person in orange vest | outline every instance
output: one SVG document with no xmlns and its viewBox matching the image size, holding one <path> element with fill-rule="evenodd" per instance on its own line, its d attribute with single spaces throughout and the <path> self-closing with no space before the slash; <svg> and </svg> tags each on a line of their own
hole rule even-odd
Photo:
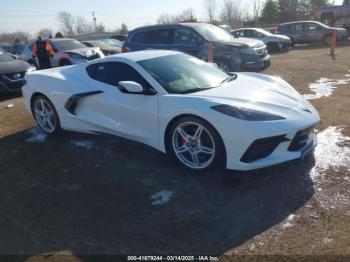
<svg viewBox="0 0 350 262">
<path fill-rule="evenodd" d="M 41 36 L 39 36 L 37 40 L 33 46 L 32 50 L 33 56 L 38 58 L 39 62 L 39 65 L 40 69 L 47 69 L 51 68 L 51 58 L 53 55 L 54 54 L 53 49 L 49 42 L 45 40 L 42 40 Z"/>
</svg>

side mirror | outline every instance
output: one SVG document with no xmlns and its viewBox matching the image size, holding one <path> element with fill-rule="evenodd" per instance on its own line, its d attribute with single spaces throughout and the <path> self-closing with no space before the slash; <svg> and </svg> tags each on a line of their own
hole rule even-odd
<svg viewBox="0 0 350 262">
<path fill-rule="evenodd" d="M 142 94 L 144 93 L 144 89 L 143 88 L 140 84 L 133 81 L 120 81 L 118 84 L 118 85 L 123 93 L 124 92 L 134 94 Z"/>
</svg>

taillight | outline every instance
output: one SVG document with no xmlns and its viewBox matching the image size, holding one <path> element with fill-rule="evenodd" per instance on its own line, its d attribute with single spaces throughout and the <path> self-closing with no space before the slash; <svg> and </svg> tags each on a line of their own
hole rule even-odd
<svg viewBox="0 0 350 262">
<path fill-rule="evenodd" d="M 121 53 L 127 53 L 129 51 L 128 48 L 127 48 L 123 46 L 121 49 Z"/>
<path fill-rule="evenodd" d="M 277 27 L 276 25 L 275 32 L 276 33 L 280 33 L 281 29 L 281 27 L 279 24 Z"/>
</svg>

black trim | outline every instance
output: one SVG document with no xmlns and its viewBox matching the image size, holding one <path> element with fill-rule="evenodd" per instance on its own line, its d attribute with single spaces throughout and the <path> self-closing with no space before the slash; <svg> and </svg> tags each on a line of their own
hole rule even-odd
<svg viewBox="0 0 350 262">
<path fill-rule="evenodd" d="M 69 98 L 65 104 L 65 108 L 72 114 L 75 115 L 75 111 L 77 106 L 78 100 L 85 97 L 100 94 L 104 92 L 102 91 L 91 91 L 93 92 L 89 92 L 81 93 L 73 95 Z"/>
<path fill-rule="evenodd" d="M 288 151 L 292 152 L 296 152 L 302 150 L 307 144 L 309 137 L 309 136 L 313 131 L 314 133 L 314 126 L 300 131 L 298 132 L 297 133 L 293 139 L 288 149 Z"/>
<path fill-rule="evenodd" d="M 291 140 L 286 137 L 286 135 L 281 135 L 279 136 L 271 137 L 267 138 L 259 139 L 253 142 L 247 150 L 241 159 L 241 162 L 247 163 L 251 163 L 257 160 L 265 158 L 271 155 L 280 144 L 284 142 L 288 142 Z"/>
</svg>

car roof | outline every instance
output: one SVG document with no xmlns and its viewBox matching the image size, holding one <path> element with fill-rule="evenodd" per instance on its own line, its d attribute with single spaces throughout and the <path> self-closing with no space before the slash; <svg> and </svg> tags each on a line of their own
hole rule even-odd
<svg viewBox="0 0 350 262">
<path fill-rule="evenodd" d="M 200 25 L 208 25 L 208 23 L 171 23 L 167 24 L 160 24 L 145 26 L 139 27 L 133 30 L 133 32 L 145 30 L 151 29 L 164 28 L 172 27 L 176 26 L 189 27 L 194 27 Z"/>
<path fill-rule="evenodd" d="M 175 51 L 159 50 L 143 50 L 145 51 L 140 51 L 124 53 L 116 55 L 109 56 L 102 59 L 102 60 L 107 61 L 111 61 L 115 60 L 116 57 L 125 59 L 131 61 L 135 62 L 152 59 L 179 54 L 183 54 L 180 52 Z"/>
<path fill-rule="evenodd" d="M 293 24 L 306 23 L 317 23 L 322 24 L 320 22 L 311 20 L 307 20 L 309 21 L 300 21 L 290 22 L 280 24 L 282 25 L 289 25 Z"/>
</svg>

